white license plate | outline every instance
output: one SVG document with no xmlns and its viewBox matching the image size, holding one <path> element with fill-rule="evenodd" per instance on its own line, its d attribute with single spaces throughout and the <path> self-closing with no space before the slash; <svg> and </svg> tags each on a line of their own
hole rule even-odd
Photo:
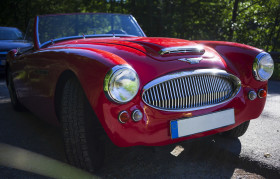
<svg viewBox="0 0 280 179">
<path fill-rule="evenodd" d="M 170 124 L 171 138 L 173 139 L 177 138 L 191 135 L 211 130 L 231 125 L 235 123 L 234 109 L 228 109 L 222 111 L 216 112 L 201 116 L 194 117 L 183 119 L 171 121 Z"/>
<path fill-rule="evenodd" d="M 5 66 L 6 62 L 6 60 L 0 60 L 0 65 Z"/>
</svg>

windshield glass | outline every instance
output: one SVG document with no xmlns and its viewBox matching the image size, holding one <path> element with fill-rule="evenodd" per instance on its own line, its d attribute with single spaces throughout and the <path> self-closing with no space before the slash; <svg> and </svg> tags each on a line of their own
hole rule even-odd
<svg viewBox="0 0 280 179">
<path fill-rule="evenodd" d="M 0 28 L 0 40 L 22 40 L 23 38 L 21 31 L 17 30 L 19 29 L 13 28 L 7 28 L 3 27 L 5 28 Z"/>
<path fill-rule="evenodd" d="M 117 14 L 69 14 L 65 15 L 55 15 L 39 16 L 38 31 L 38 37 L 41 46 L 52 41 L 59 39 L 83 37 L 105 36 L 145 36 L 141 29 L 133 17 L 129 15 Z"/>
</svg>

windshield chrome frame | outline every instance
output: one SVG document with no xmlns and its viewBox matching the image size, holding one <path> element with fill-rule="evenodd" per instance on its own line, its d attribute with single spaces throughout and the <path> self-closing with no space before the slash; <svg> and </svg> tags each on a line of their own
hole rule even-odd
<svg viewBox="0 0 280 179">
<path fill-rule="evenodd" d="M 78 36 L 72 36 L 59 38 L 52 40 L 47 41 L 42 44 L 40 44 L 40 48 L 44 47 L 45 46 L 50 44 L 51 43 L 57 42 L 65 40 L 79 39 L 86 38 L 102 37 L 117 37 L 115 38 L 122 37 L 139 37 L 137 36 L 132 35 L 118 34 L 113 34 L 115 35 L 107 34 L 97 34 L 95 35 L 86 35 L 82 36 L 84 35 Z"/>
<path fill-rule="evenodd" d="M 101 37 L 139 37 L 137 36 L 132 35 L 126 34 L 128 35 L 122 34 L 100 34 L 90 35 L 72 36 L 64 37 L 56 39 L 51 39 L 41 44 L 39 37 L 39 17 L 48 16 L 70 15 L 77 14 L 116 14 L 118 13 L 70 13 L 68 14 L 57 14 L 51 15 L 53 14 L 48 15 L 44 15 L 36 16 L 35 20 L 34 29 L 35 34 L 33 35 L 35 36 L 34 40 L 35 48 L 38 49 L 42 48 L 52 43 L 64 40 L 78 39 L 82 38 Z M 142 36 L 142 37 L 146 37 L 146 36 L 142 29 L 137 22 L 135 18 L 131 15 L 123 14 L 118 14 L 120 15 L 130 16 L 128 17 L 133 20 L 132 21 L 132 22 L 135 26 Z"/>
</svg>

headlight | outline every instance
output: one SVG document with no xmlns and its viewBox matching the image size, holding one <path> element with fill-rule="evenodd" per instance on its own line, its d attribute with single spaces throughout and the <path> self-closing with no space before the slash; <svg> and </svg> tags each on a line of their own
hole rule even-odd
<svg viewBox="0 0 280 179">
<path fill-rule="evenodd" d="M 274 63 L 272 58 L 269 54 L 265 52 L 261 52 L 261 53 L 257 55 L 255 61 L 253 65 L 253 72 L 256 79 L 260 81 L 265 81 L 269 79 L 272 76 L 274 68 Z"/>
<path fill-rule="evenodd" d="M 137 74 L 133 68 L 127 65 L 120 65 L 113 67 L 107 74 L 104 81 L 104 90 L 107 96 L 112 100 L 118 103 L 125 103 L 133 99 L 137 93 L 139 89 L 139 79 Z"/>
</svg>

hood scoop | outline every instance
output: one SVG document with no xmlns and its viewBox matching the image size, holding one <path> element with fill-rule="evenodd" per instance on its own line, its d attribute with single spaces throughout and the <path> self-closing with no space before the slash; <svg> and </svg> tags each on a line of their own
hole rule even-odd
<svg viewBox="0 0 280 179">
<path fill-rule="evenodd" d="M 204 50 L 203 46 L 197 45 L 195 46 L 184 46 L 170 47 L 161 49 L 158 53 L 161 55 L 165 55 L 178 54 L 192 54 L 203 55 L 205 52 L 205 48 Z"/>
</svg>

